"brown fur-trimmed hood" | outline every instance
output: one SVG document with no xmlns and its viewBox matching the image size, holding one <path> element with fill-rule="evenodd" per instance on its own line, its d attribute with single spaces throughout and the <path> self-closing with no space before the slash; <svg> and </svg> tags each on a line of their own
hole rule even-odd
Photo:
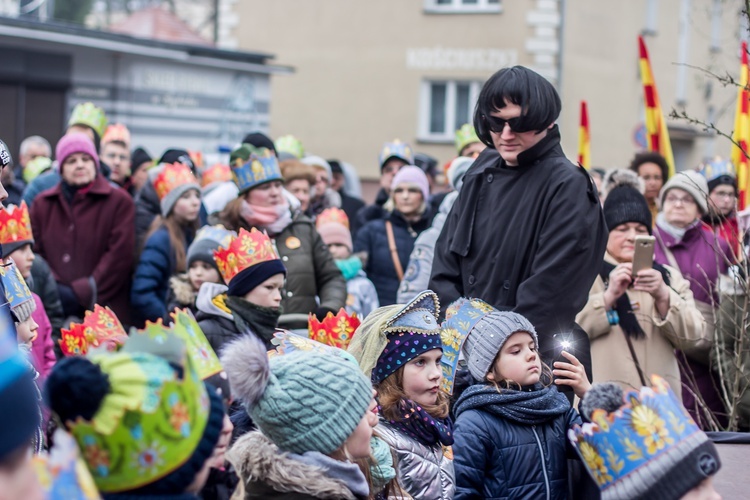
<svg viewBox="0 0 750 500">
<path fill-rule="evenodd" d="M 186 273 L 176 275 L 171 277 L 169 282 L 176 301 L 183 306 L 193 306 L 196 295 L 193 290 Z"/>
<path fill-rule="evenodd" d="M 326 477 L 324 469 L 303 463 L 290 457 L 259 431 L 254 431 L 240 437 L 227 454 L 227 458 L 234 466 L 241 480 L 240 487 L 245 487 L 244 499 L 295 498 L 312 498 L 336 500 L 356 500 L 356 496 L 342 482 Z"/>
</svg>

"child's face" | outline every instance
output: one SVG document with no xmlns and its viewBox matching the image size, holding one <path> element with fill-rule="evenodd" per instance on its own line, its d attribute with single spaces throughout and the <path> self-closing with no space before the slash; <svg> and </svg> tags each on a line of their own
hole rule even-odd
<svg viewBox="0 0 750 500">
<path fill-rule="evenodd" d="M 284 285 L 284 274 L 278 274 L 269 278 L 249 292 L 242 298 L 257 306 L 264 307 L 275 308 L 280 306 L 281 298 L 281 291 Z"/>
<path fill-rule="evenodd" d="M 351 254 L 347 246 L 337 243 L 332 243 L 328 245 L 328 247 L 330 252 L 332 256 L 335 260 L 341 260 L 349 258 Z"/>
<path fill-rule="evenodd" d="M 539 381 L 541 373 L 541 360 L 538 354 L 536 345 L 531 335 L 526 332 L 516 332 L 509 337 L 503 346 L 487 376 L 488 380 L 497 382 L 506 381 L 511 381 L 522 386 L 535 384 Z"/>
<path fill-rule="evenodd" d="M 191 265 L 188 271 L 188 279 L 194 291 L 198 291 L 203 283 L 221 283 L 219 273 L 214 267 L 207 263 L 196 259 Z"/>
<path fill-rule="evenodd" d="M 26 320 L 16 324 L 17 336 L 18 344 L 26 344 L 31 345 L 36 337 L 39 325 L 38 325 L 31 316 Z"/>
<path fill-rule="evenodd" d="M 440 362 L 442 355 L 442 349 L 433 349 L 424 353 L 410 361 L 404 366 L 403 377 L 403 390 L 407 397 L 418 404 L 425 406 L 435 405 L 437 401 L 442 377 L 442 372 Z"/>
<path fill-rule="evenodd" d="M 180 223 L 188 223 L 196 221 L 199 216 L 201 204 L 200 194 L 195 189 L 191 189 L 182 195 L 175 203 L 171 212 Z"/>
<path fill-rule="evenodd" d="M 35 255 L 31 247 L 31 244 L 27 244 L 11 252 L 7 257 L 12 258 L 24 279 L 28 279 L 31 272 L 31 267 L 35 258 Z M 6 265 L 9 261 L 6 257 L 5 261 Z"/>
<path fill-rule="evenodd" d="M 715 489 L 713 483 L 713 476 L 706 479 L 697 486 L 691 490 L 682 497 L 682 500 L 721 500 L 722 498 L 720 494 Z"/>
</svg>

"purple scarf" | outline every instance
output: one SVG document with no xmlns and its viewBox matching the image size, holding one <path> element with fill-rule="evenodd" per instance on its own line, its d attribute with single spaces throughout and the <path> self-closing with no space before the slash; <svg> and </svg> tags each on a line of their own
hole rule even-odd
<svg viewBox="0 0 750 500">
<path fill-rule="evenodd" d="M 448 446 L 452 445 L 454 441 L 453 432 L 453 421 L 449 418 L 443 419 L 439 419 L 432 416 L 419 405 L 411 400 L 403 400 L 399 403 L 400 407 L 400 412 L 402 416 L 400 420 L 388 420 L 389 424 L 404 434 L 426 446 L 434 446 L 439 442 L 441 445 Z M 382 408 L 380 412 L 382 415 Z"/>
</svg>

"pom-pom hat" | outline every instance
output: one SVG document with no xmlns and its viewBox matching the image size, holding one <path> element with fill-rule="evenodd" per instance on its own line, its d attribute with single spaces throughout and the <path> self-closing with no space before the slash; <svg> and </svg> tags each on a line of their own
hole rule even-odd
<svg viewBox="0 0 750 500">
<path fill-rule="evenodd" d="M 0 244 L 2 247 L 2 255 L 8 256 L 13 252 L 27 244 L 33 244 L 34 242 L 30 221 L 29 211 L 25 201 L 22 201 L 20 206 L 11 205 L 0 209 Z"/>
</svg>

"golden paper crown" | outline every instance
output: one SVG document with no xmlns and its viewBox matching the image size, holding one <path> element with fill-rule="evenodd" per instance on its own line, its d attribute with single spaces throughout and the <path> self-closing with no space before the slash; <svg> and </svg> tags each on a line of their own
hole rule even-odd
<svg viewBox="0 0 750 500">
<path fill-rule="evenodd" d="M 29 213 L 26 203 L 23 200 L 20 206 L 11 205 L 0 210 L 0 244 L 6 244 L 24 241 L 33 241 L 33 236 L 31 228 Z"/>
<path fill-rule="evenodd" d="M 217 163 L 203 171 L 202 178 L 202 188 L 216 182 L 225 182 L 233 180 L 232 172 L 229 165 Z"/>
<path fill-rule="evenodd" d="M 153 184 L 160 201 L 163 198 L 176 187 L 186 184 L 199 184 L 189 167 L 181 163 L 175 163 L 173 164 L 165 164 L 161 171 L 154 179 Z"/>
<path fill-rule="evenodd" d="M 253 228 L 249 232 L 244 229 L 240 229 L 238 236 L 232 239 L 227 248 L 220 248 L 214 252 L 214 259 L 220 271 L 225 283 L 229 283 L 237 274 L 246 269 L 260 263 L 280 259 L 270 239 L 265 233 Z"/>
<path fill-rule="evenodd" d="M 354 333 L 361 323 L 355 312 L 351 316 L 342 308 L 335 316 L 330 311 L 321 323 L 316 316 L 311 313 L 308 320 L 309 338 L 318 342 L 331 346 L 346 350 L 351 340 Z"/>
<path fill-rule="evenodd" d="M 131 138 L 130 133 L 128 129 L 125 125 L 121 124 L 114 124 L 108 126 L 100 143 L 105 144 L 111 142 L 121 142 L 125 144 L 128 149 L 130 146 Z"/>
<path fill-rule="evenodd" d="M 61 336 L 60 345 L 64 356 L 85 355 L 90 349 L 104 345 L 110 351 L 114 351 L 117 346 L 122 346 L 128 338 L 122 325 L 112 310 L 106 307 L 96 304 L 93 311 L 87 311 L 82 324 L 71 323 L 69 330 L 61 329 Z"/>
<path fill-rule="evenodd" d="M 318 216 L 316 220 L 316 229 L 327 223 L 338 223 L 342 225 L 348 229 L 350 228 L 349 221 L 348 217 L 344 211 L 340 209 L 335 207 L 331 207 L 324 210 Z"/>
</svg>

